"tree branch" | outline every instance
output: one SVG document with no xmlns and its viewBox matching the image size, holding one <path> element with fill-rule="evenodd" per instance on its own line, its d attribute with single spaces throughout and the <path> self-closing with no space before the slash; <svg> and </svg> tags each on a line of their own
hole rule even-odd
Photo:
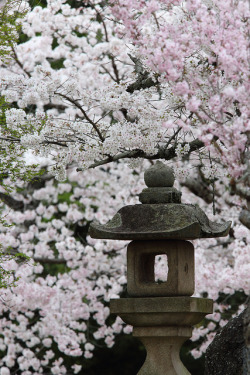
<svg viewBox="0 0 250 375">
<path fill-rule="evenodd" d="M 120 83 L 119 71 L 118 70 L 115 60 L 113 56 L 110 56 L 111 60 L 112 67 L 116 78 L 115 82 L 116 81 L 118 83 Z"/>
<path fill-rule="evenodd" d="M 46 140 L 40 143 L 43 144 L 51 144 L 58 145 L 62 147 L 69 147 L 66 144 L 62 143 L 59 141 L 52 141 Z M 4 140 L 9 142 L 13 142 L 20 143 L 20 139 L 19 138 L 15 138 L 15 137 L 10 136 L 5 138 L 4 137 L 0 137 L 0 140 Z M 69 141 L 64 141 L 67 142 Z"/>
<path fill-rule="evenodd" d="M 84 117 L 93 127 L 97 133 L 101 141 L 104 142 L 104 140 L 105 140 L 97 126 L 95 122 L 91 120 L 89 116 L 88 116 L 86 112 L 79 103 L 75 100 L 71 98 L 64 94 L 60 93 L 55 93 L 58 95 L 62 97 L 68 101 L 73 104 L 80 110 Z"/>
<path fill-rule="evenodd" d="M 169 160 L 177 156 L 176 151 L 176 146 L 172 146 L 172 147 L 166 150 L 164 148 L 160 148 L 159 151 L 154 159 L 160 158 L 161 159 Z M 189 150 L 188 155 L 193 152 L 198 150 L 204 147 L 205 146 L 203 142 L 197 138 L 189 143 L 188 142 L 184 142 L 181 144 L 183 148 L 187 143 L 189 146 Z"/>
<path fill-rule="evenodd" d="M 0 140 L 2 140 L 10 142 L 11 140 L 11 142 L 15 142 L 20 143 L 20 139 L 19 138 L 11 137 L 13 136 L 8 136 L 6 137 L 0 137 Z"/>
<path fill-rule="evenodd" d="M 14 56 L 13 55 L 15 62 L 16 60 L 16 62 L 26 75 L 30 78 L 31 76 L 31 74 L 27 71 L 24 69 L 23 65 L 20 61 L 12 44 L 11 41 L 7 41 L 10 43 L 12 52 Z"/>
<path fill-rule="evenodd" d="M 0 192 L 0 200 L 1 200 L 12 209 L 17 210 L 22 210 L 24 207 L 24 203 L 22 201 L 18 201 L 11 197 L 11 196 L 4 193 Z"/>
<path fill-rule="evenodd" d="M 115 61 L 114 57 L 111 54 L 109 57 L 111 60 L 112 67 L 115 75 L 115 79 L 111 74 L 111 73 L 106 70 L 106 71 L 115 82 L 119 83 L 120 81 L 120 79 L 118 69 L 116 64 Z M 105 35 L 105 38 L 106 42 L 109 42 L 109 39 L 106 25 L 102 15 L 96 8 L 92 3 L 91 6 L 95 9 L 97 16 L 101 22 L 103 26 Z"/>
<path fill-rule="evenodd" d="M 47 264 L 66 264 L 66 260 L 64 259 L 54 259 L 46 258 L 34 257 L 33 259 L 35 262 Z"/>
<path fill-rule="evenodd" d="M 128 86 L 126 90 L 127 92 L 132 93 L 137 90 L 149 88 L 155 86 L 159 84 L 158 80 L 155 81 L 150 77 L 148 72 L 144 70 L 143 66 L 140 60 L 136 58 L 129 54 L 130 59 L 134 62 L 135 66 L 134 64 L 135 71 L 138 75 L 138 76 L 137 80 Z"/>
<path fill-rule="evenodd" d="M 110 77 L 113 81 L 117 82 L 116 78 L 113 76 L 105 66 L 101 65 L 101 66 L 103 69 Z"/>
<path fill-rule="evenodd" d="M 59 141 L 52 141 L 46 140 L 41 143 L 43 144 L 50 144 L 57 145 L 63 147 L 68 147 L 67 144 L 63 143 L 62 143 Z M 66 141 L 64 142 L 69 142 L 67 141 Z"/>
<path fill-rule="evenodd" d="M 142 158 L 146 159 L 151 160 L 161 159 L 170 160 L 177 156 L 176 151 L 176 147 L 174 146 L 166 150 L 165 147 L 161 147 L 157 153 L 153 155 L 145 153 L 145 152 L 139 149 L 132 150 L 123 152 L 116 155 L 112 156 L 111 155 L 104 159 L 102 160 L 96 161 L 88 168 L 94 168 L 98 166 L 104 165 L 122 159 L 129 158 L 127 159 L 134 158 Z M 185 142 L 181 145 L 189 144 L 189 150 L 188 155 L 192 152 L 196 151 L 201 148 L 204 147 L 204 143 L 198 139 L 195 139 L 195 140 L 189 143 Z M 78 167 L 77 171 L 82 171 L 83 169 Z"/>
</svg>

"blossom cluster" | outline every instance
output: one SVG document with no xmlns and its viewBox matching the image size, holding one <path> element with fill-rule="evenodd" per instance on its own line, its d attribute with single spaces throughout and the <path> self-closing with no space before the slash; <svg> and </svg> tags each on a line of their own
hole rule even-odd
<svg viewBox="0 0 250 375">
<path fill-rule="evenodd" d="M 160 75 L 159 81 L 171 87 L 173 94 L 177 95 L 187 115 L 186 119 L 182 119 L 185 128 L 193 131 L 196 136 L 200 138 L 208 148 L 218 139 L 225 147 L 220 149 L 220 159 L 232 175 L 239 176 L 244 169 L 241 156 L 247 143 L 247 133 L 250 127 L 249 118 L 248 93 L 249 89 L 248 68 L 248 31 L 247 20 L 249 16 L 249 3 L 245 0 L 235 1 L 227 0 L 222 2 L 218 0 L 211 1 L 195 0 L 187 0 L 183 2 L 162 0 L 158 1 L 114 0 L 112 10 L 115 16 L 124 22 L 124 32 L 127 36 L 128 40 L 132 40 L 139 55 L 147 67 Z M 197 133 L 193 130 L 197 127 Z"/>
<path fill-rule="evenodd" d="M 149 157 L 172 147 L 176 148 L 175 156 L 181 158 L 192 151 L 187 144 L 196 138 L 203 141 L 207 151 L 216 163 L 223 165 L 233 177 L 238 178 L 244 171 L 245 149 L 249 127 L 248 90 L 247 41 L 246 22 L 248 11 L 246 1 L 235 2 L 232 9 L 229 0 L 225 2 L 215 1 L 211 6 L 201 0 L 189 0 L 180 6 L 179 1 L 128 1 L 118 0 L 109 5 L 99 1 L 92 2 L 82 7 L 72 7 L 63 0 L 49 1 L 46 7 L 37 6 L 30 10 L 22 22 L 22 29 L 28 40 L 15 46 L 15 57 L 7 68 L 2 61 L 0 68 L 1 92 L 10 103 L 17 103 L 18 108 L 9 110 L 6 118 L 9 141 L 18 139 L 26 149 L 33 149 L 33 153 L 53 159 L 54 167 L 50 170 L 61 180 L 66 178 L 65 169 L 74 160 L 80 169 L 85 169 L 99 161 L 110 160 L 121 153 L 130 151 L 139 150 Z M 131 90 L 130 84 L 138 79 L 142 82 L 137 89 Z M 143 76 L 155 82 L 144 88 Z M 132 52 L 133 61 L 129 56 Z"/>
</svg>

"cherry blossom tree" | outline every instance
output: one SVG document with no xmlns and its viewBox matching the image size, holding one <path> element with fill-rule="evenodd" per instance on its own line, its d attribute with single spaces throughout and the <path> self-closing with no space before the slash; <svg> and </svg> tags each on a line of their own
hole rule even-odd
<svg viewBox="0 0 250 375">
<path fill-rule="evenodd" d="M 177 125 L 187 133 L 191 132 L 202 141 L 209 149 L 216 148 L 223 164 L 227 166 L 230 173 L 237 177 L 246 168 L 242 165 L 249 126 L 248 92 L 249 88 L 248 69 L 248 29 L 249 5 L 247 1 L 214 1 L 190 0 L 184 2 L 176 1 L 134 1 L 114 0 L 114 14 L 124 22 L 126 35 L 133 41 L 137 53 L 151 71 L 158 74 L 158 81 L 168 86 L 178 102 L 179 117 Z M 165 128 L 171 127 L 173 122 L 170 114 Z M 198 132 L 193 129 L 197 128 Z"/>
<path fill-rule="evenodd" d="M 49 170 L 60 180 L 64 180 L 67 166 L 74 161 L 79 170 L 125 159 L 135 166 L 143 160 L 184 158 L 194 166 L 199 167 L 202 174 L 212 182 L 225 173 L 231 179 L 228 183 L 238 194 L 247 196 L 244 187 L 248 180 L 249 172 L 247 166 L 249 129 L 247 100 L 248 96 L 247 32 L 249 9 L 246 1 L 209 2 L 189 1 L 182 3 L 175 1 L 130 1 L 106 2 L 92 1 L 74 2 L 72 7 L 64 1 L 48 2 L 46 7 L 37 6 L 27 14 L 23 26 L 22 43 L 12 47 L 13 64 L 6 69 L 4 62 L 0 71 L 2 92 L 7 101 L 16 103 L 16 107 L 6 111 L 6 127 L 2 130 L 1 143 L 12 155 L 20 154 L 20 150 L 31 149 L 36 154 L 54 159 Z M 179 168 L 179 173 L 188 174 L 190 168 Z M 249 223 L 249 214 L 244 213 L 241 218 Z M 238 45 L 242 46 L 239 55 Z"/>
<path fill-rule="evenodd" d="M 3 68 L 2 91 L 8 101 L 17 102 L 19 109 L 11 109 L 6 117 L 9 134 L 5 140 L 15 142 L 44 155 L 52 155 L 55 162 L 53 169 L 59 179 L 63 180 L 66 166 L 74 160 L 81 169 L 125 158 L 170 159 L 183 153 L 191 154 L 205 146 L 213 158 L 217 158 L 233 177 L 238 177 L 245 171 L 244 162 L 248 128 L 248 69 L 247 56 L 248 36 L 247 19 L 249 12 L 247 1 L 206 2 L 190 0 L 183 3 L 176 1 L 132 1 L 86 2 L 77 8 L 72 8 L 63 1 L 49 2 L 46 8 L 37 7 L 27 15 L 23 30 L 30 39 L 25 43 L 18 45 L 14 54 L 15 66 L 9 75 Z M 130 84 L 134 61 L 139 83 Z M 34 105 L 36 112 L 29 115 L 23 108 Z M 53 67 L 56 62 L 63 66 L 55 72 Z M 34 43 L 39 53 L 32 54 Z M 135 57 L 129 60 L 128 51 Z"/>
<path fill-rule="evenodd" d="M 196 294 L 211 297 L 216 301 L 215 314 L 194 330 L 192 354 L 196 359 L 203 354 L 219 326 L 223 326 L 229 317 L 243 307 L 244 299 L 249 290 L 249 212 L 247 208 L 249 202 L 247 158 L 248 117 L 247 100 L 247 18 L 250 14 L 245 1 L 142 1 L 74 1 L 53 0 L 29 4 L 30 8 L 22 22 L 22 30 L 18 43 L 12 43 L 9 63 L 1 59 L 1 94 L 10 106 L 1 125 L 1 148 L 12 158 L 18 155 L 22 163 L 27 149 L 37 156 L 46 158 L 46 172 L 39 181 L 26 182 L 17 179 L 15 190 L 8 196 L 6 189 L 13 184 L 9 175 L 2 176 L 1 198 L 3 202 L 2 209 L 10 228 L 1 226 L 0 240 L 4 247 L 22 252 L 31 258 L 29 263 L 8 262 L 6 267 L 20 277 L 17 287 L 6 290 L 1 301 L 1 364 L 5 375 L 18 370 L 22 375 L 45 374 L 83 373 L 85 364 L 100 346 L 112 346 L 119 335 L 131 331 L 118 320 L 110 319 L 108 304 L 110 298 L 125 293 L 125 243 L 93 240 L 86 235 L 89 222 L 94 219 L 105 223 L 122 205 L 137 202 L 137 195 L 143 189 L 142 172 L 148 163 L 160 158 L 172 166 L 183 194 L 183 201 L 200 205 L 208 215 L 215 214 L 214 220 L 234 220 L 229 238 L 196 241 Z M 157 270 L 161 279 L 162 262 Z M 235 292 L 239 297 L 235 304 Z"/>
</svg>

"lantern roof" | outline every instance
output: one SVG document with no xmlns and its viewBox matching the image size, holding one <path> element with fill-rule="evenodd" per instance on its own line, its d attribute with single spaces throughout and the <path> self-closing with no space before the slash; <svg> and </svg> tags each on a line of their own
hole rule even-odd
<svg viewBox="0 0 250 375">
<path fill-rule="evenodd" d="M 155 164 L 145 171 L 144 178 L 147 188 L 142 191 L 139 195 L 139 199 L 142 204 L 130 205 L 121 208 L 109 222 L 103 225 L 93 222 L 90 226 L 89 233 L 91 237 L 101 239 L 134 240 L 191 239 L 220 237 L 228 235 L 231 224 L 231 221 L 221 224 L 210 221 L 206 215 L 200 207 L 196 205 L 181 203 L 181 193 L 173 187 L 174 181 L 174 174 L 172 169 L 158 160 Z"/>
</svg>

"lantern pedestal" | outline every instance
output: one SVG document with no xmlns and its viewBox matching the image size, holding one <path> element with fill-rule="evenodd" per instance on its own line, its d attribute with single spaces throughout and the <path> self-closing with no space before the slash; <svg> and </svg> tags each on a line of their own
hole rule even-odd
<svg viewBox="0 0 250 375">
<path fill-rule="evenodd" d="M 188 327 L 147 327 L 143 328 L 136 328 L 134 331 L 134 336 L 138 337 L 145 347 L 147 354 L 146 360 L 138 374 L 139 375 L 191 375 L 181 362 L 179 356 L 180 349 L 182 345 L 192 334 L 192 329 Z"/>
<path fill-rule="evenodd" d="M 180 349 L 182 345 L 192 334 L 192 326 L 198 323 L 208 314 L 213 312 L 213 301 L 209 299 L 190 297 L 163 297 L 141 298 L 133 298 L 115 299 L 111 300 L 111 312 L 121 317 L 124 322 L 134 327 L 133 335 L 139 338 L 144 345 L 147 352 L 146 361 L 138 373 L 138 375 L 186 375 L 190 374 L 181 361 L 179 355 Z"/>
</svg>

